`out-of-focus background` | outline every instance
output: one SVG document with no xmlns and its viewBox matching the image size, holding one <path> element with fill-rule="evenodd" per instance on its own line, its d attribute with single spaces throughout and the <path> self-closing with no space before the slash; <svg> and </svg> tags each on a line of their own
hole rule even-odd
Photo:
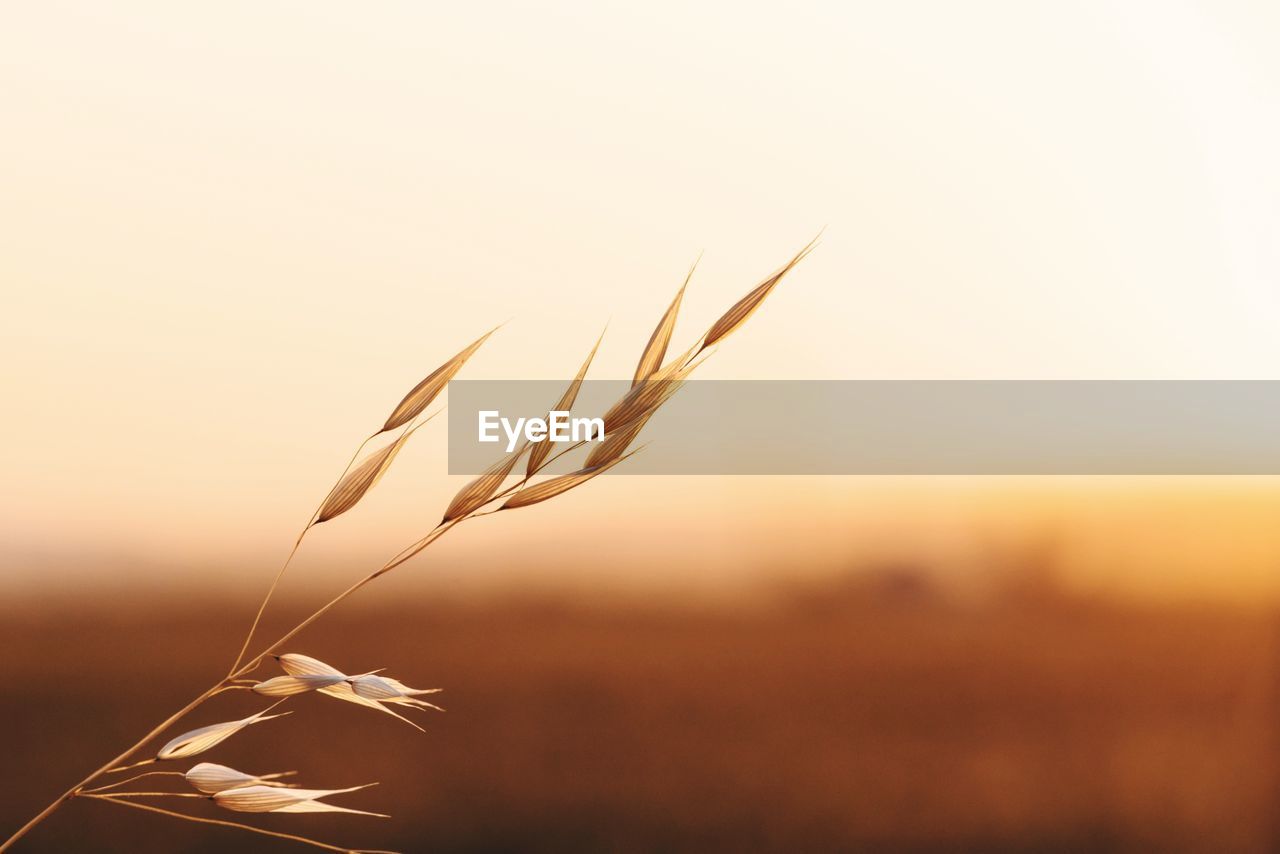
<svg viewBox="0 0 1280 854">
<path fill-rule="evenodd" d="M 595 376 L 624 378 L 691 261 L 705 249 L 675 336 L 679 347 L 825 225 L 823 244 L 700 372 L 700 378 L 1275 378 L 1279 364 L 1280 64 L 1274 3 L 1164 3 L 484 4 L 9 4 L 0 11 L 1 310 L 0 529 L 0 832 L 8 829 L 220 673 L 300 525 L 355 446 L 414 382 L 483 331 L 508 321 L 467 367 L 468 378 L 568 379 L 608 320 Z M 299 699 L 295 716 L 246 731 L 207 758 L 262 771 L 291 767 L 320 785 L 383 782 L 349 801 L 395 817 L 272 817 L 266 824 L 360 845 L 408 850 L 1076 849 L 1274 850 L 1280 776 L 1280 485 L 1272 478 L 605 478 L 548 505 L 470 523 L 300 637 L 297 651 L 447 689 L 426 734 L 318 696 Z M 429 528 L 462 479 L 446 477 L 443 423 L 424 428 L 368 501 L 307 540 L 270 620 L 280 628 Z M 77 802 L 24 841 L 29 851 L 257 850 L 258 840 Z M 200 724 L 257 707 L 238 695 L 198 713 Z"/>
<path fill-rule="evenodd" d="M 1042 576 L 1043 555 L 1011 567 L 1009 585 L 981 604 L 957 602 L 905 566 L 861 572 L 838 584 L 780 592 L 767 608 L 605 607 L 585 600 L 391 601 L 339 613 L 297 647 L 350 670 L 383 665 L 413 685 L 442 685 L 445 714 L 417 715 L 426 735 L 378 713 L 314 694 L 288 701 L 295 715 L 250 727 L 205 757 L 253 772 L 298 769 L 304 785 L 345 786 L 380 780 L 380 786 L 333 801 L 393 814 L 389 821 L 357 816 L 266 816 L 256 823 L 344 844 L 410 851 L 1062 850 L 1268 851 L 1280 837 L 1275 819 L 1280 780 L 1280 618 L 1216 608 L 1122 606 L 1065 595 Z M 230 638 L 242 625 L 225 606 L 136 602 L 113 611 L 99 606 L 57 616 L 31 609 L 6 614 L 0 639 L 5 650 L 5 821 L 14 823 L 205 686 L 235 653 Z M 292 846 L 93 803 L 73 803 L 29 838 L 30 851 L 288 851 Z M 266 705 L 259 699 L 229 694 L 193 716 L 192 725 L 241 717 Z M 237 817 L 208 804 L 175 802 L 202 817 Z"/>
</svg>

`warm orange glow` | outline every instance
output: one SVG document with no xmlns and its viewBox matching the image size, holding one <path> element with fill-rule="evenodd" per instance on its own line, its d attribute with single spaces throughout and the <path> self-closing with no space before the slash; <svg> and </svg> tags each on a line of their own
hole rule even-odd
<svg viewBox="0 0 1280 854">
<path fill-rule="evenodd" d="M 27 5 L 8 16 L 0 41 L 6 171 L 0 353 L 5 371 L 0 522 L 6 588 L 41 587 L 51 577 L 171 584 L 182 566 L 214 565 L 229 578 L 265 578 L 353 445 L 424 372 L 496 322 L 511 319 L 468 369 L 468 377 L 567 377 L 610 317 L 595 375 L 625 377 L 695 254 L 706 249 L 674 339 L 681 342 L 826 223 L 823 246 L 703 374 L 708 377 L 1268 377 L 1279 366 L 1274 209 L 1268 195 L 1276 174 L 1274 11 L 1185 2 L 1146 18 L 1110 7 L 1072 13 L 1016 6 L 978 14 L 940 3 L 925 17 L 893 4 L 763 9 L 505 9 L 499 21 L 468 6 L 228 7 Z M 781 573 L 834 571 L 868 560 L 921 560 L 948 574 L 982 563 L 985 543 L 1052 540 L 1081 584 L 1253 594 L 1272 590 L 1280 551 L 1274 483 L 745 481 L 630 482 L 616 479 L 556 510 L 505 521 L 457 552 L 488 583 L 520 582 L 515 556 L 552 546 L 571 524 L 586 554 L 603 543 L 625 543 L 628 573 L 610 584 L 704 583 L 713 588 Z M 376 497 L 314 545 L 314 565 L 374 560 L 414 538 L 458 486 L 442 477 L 441 431 L 426 430 Z M 699 571 L 675 567 L 665 535 L 676 537 Z M 570 559 L 562 574 L 591 573 Z"/>
</svg>

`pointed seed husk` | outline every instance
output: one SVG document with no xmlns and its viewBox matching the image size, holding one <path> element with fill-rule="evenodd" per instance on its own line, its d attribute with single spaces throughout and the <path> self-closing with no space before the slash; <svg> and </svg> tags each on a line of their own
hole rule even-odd
<svg viewBox="0 0 1280 854">
<path fill-rule="evenodd" d="M 390 816 L 386 814 L 337 806 L 316 800 L 306 800 L 272 810 L 273 813 L 281 814 L 306 813 L 342 813 L 371 816 L 372 817 L 389 818 Z"/>
<path fill-rule="evenodd" d="M 225 790 L 214 794 L 213 799 L 217 805 L 234 811 L 258 813 L 275 812 L 343 812 L 372 815 L 382 815 L 321 803 L 318 799 L 334 795 L 352 792 L 367 788 L 373 784 L 331 790 L 288 788 L 253 785 Z M 298 808 L 302 804 L 315 805 Z"/>
<path fill-rule="evenodd" d="M 645 381 L 657 371 L 661 366 L 676 324 L 677 317 L 684 293 L 697 265 L 695 261 L 672 302 L 655 328 L 641 356 L 633 377 L 632 387 Z"/>
<path fill-rule="evenodd" d="M 217 723 L 181 734 L 164 745 L 157 753 L 156 758 L 162 760 L 182 758 L 198 754 L 215 746 L 244 728 L 253 724 L 291 714 L 287 712 L 270 715 L 266 714 L 268 709 L 240 720 Z"/>
<path fill-rule="evenodd" d="M 409 392 L 395 408 L 384 424 L 381 432 L 392 430 L 410 421 L 423 411 L 440 393 L 463 366 L 493 333 L 495 328 L 478 339 L 431 373 Z"/>
<path fill-rule="evenodd" d="M 278 662 L 287 674 L 295 676 L 337 676 L 341 678 L 347 678 L 345 674 L 330 665 L 311 657 L 299 654 L 290 654 L 275 656 Z"/>
<path fill-rule="evenodd" d="M 621 462 L 636 451 L 600 466 L 549 479 L 541 483 L 525 488 L 514 494 L 503 504 L 501 509 L 513 509 L 539 503 L 564 493 L 586 482 Z"/>
<path fill-rule="evenodd" d="M 609 462 L 621 456 L 637 437 L 647 423 L 653 412 L 649 412 L 616 431 L 607 434 L 604 440 L 592 448 L 585 461 L 583 469 L 591 469 Z"/>
<path fill-rule="evenodd" d="M 671 387 L 671 382 L 681 382 L 691 371 L 689 360 L 695 353 L 696 345 L 656 372 L 644 382 L 629 389 L 603 416 L 605 436 L 657 408 L 677 390 L 679 385 Z"/>
<path fill-rule="evenodd" d="M 194 788 L 206 794 L 212 794 L 229 789 L 253 785 L 260 785 L 276 787 L 283 787 L 288 784 L 273 781 L 292 772 L 284 772 L 255 776 L 215 763 L 201 762 L 185 772 L 184 777 Z"/>
<path fill-rule="evenodd" d="M 603 331 L 575 377 L 551 411 L 567 411 L 571 410 L 590 366 L 603 338 Z M 552 450 L 552 444 L 549 440 L 533 444 L 526 468 L 526 475 L 530 477 L 537 473 Z"/>
<path fill-rule="evenodd" d="M 422 727 L 379 702 L 358 696 L 345 680 L 320 689 L 319 693 L 345 701 L 371 708 L 400 720 L 421 732 L 426 732 Z M 346 679 L 346 674 L 321 661 L 301 654 L 283 654 L 276 658 L 286 672 L 292 675 L 336 675 Z"/>
<path fill-rule="evenodd" d="M 314 524 L 319 524 L 339 516 L 353 508 L 379 481 L 390 467 L 396 456 L 413 433 L 419 426 L 407 431 L 386 446 L 371 454 L 344 476 L 327 498 L 318 513 Z"/>
<path fill-rule="evenodd" d="M 442 524 L 469 514 L 491 500 L 503 482 L 510 474 L 517 462 L 529 445 L 525 445 L 492 466 L 484 473 L 470 482 L 459 491 L 446 510 L 441 521 Z"/>
<path fill-rule="evenodd" d="M 365 698 L 382 702 L 413 706 L 417 708 L 444 711 L 440 706 L 417 699 L 421 695 L 439 693 L 441 689 L 413 689 L 394 679 L 370 674 L 366 674 L 348 680 L 356 694 Z"/>
<path fill-rule="evenodd" d="M 709 347 L 721 340 L 741 326 L 746 320 L 763 302 L 773 289 L 816 245 L 816 237 L 784 266 L 768 277 L 734 305 L 712 325 L 703 340 L 702 349 Z"/>
<path fill-rule="evenodd" d="M 344 674 L 328 675 L 317 674 L 315 675 L 286 675 L 271 678 L 253 685 L 252 690 L 262 696 L 277 697 L 286 697 L 318 690 L 342 682 L 345 678 Z"/>
</svg>

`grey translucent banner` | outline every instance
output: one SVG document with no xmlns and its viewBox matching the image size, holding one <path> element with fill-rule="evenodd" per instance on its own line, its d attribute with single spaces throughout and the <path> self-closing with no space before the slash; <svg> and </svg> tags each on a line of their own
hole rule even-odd
<svg viewBox="0 0 1280 854">
<path fill-rule="evenodd" d="M 1213 475 L 1280 474 L 1280 381 L 688 381 L 649 422 L 635 444 L 645 448 L 609 474 L 1000 475 L 1034 474 Z M 544 418 L 568 385 L 566 381 L 453 381 L 449 387 L 449 471 L 455 474 L 478 474 L 501 458 L 510 436 L 497 419 L 516 427 L 518 418 Z M 572 412 L 574 418 L 601 417 L 631 384 L 624 381 L 585 381 Z M 564 472 L 580 466 L 588 448 L 581 448 L 558 461 L 549 471 Z M 481 412 L 487 412 L 488 435 L 498 435 L 498 442 L 480 442 Z"/>
</svg>

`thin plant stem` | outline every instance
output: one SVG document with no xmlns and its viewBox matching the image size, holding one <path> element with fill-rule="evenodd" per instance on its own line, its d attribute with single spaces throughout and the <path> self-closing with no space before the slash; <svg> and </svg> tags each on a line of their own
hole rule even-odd
<svg viewBox="0 0 1280 854">
<path fill-rule="evenodd" d="M 285 561 L 277 572 L 260 605 L 248 632 L 229 672 L 236 672 L 253 639 L 262 618 L 283 576 L 299 549 L 306 535 L 314 525 L 315 521 L 321 510 L 345 477 L 363 450 L 379 433 L 374 433 L 364 439 L 357 448 L 331 488 L 315 509 L 297 538 Z"/>
<path fill-rule="evenodd" d="M 207 795 L 192 793 L 158 792 L 146 792 L 128 791 L 126 792 L 111 792 L 103 794 L 84 792 L 80 793 L 80 797 L 122 798 L 149 797 L 165 797 L 186 798 L 209 799 Z"/>
<path fill-rule="evenodd" d="M 478 509 L 468 514 L 438 525 L 420 540 L 403 549 L 376 570 L 361 578 L 318 609 L 245 664 L 241 671 L 231 674 L 232 679 L 254 668 L 268 655 L 274 652 L 334 607 L 372 581 L 410 560 L 460 523 L 476 516 L 488 514 L 479 513 Z M 530 477 L 526 476 L 513 485 L 494 495 L 487 504 L 507 496 L 522 487 Z M 583 444 L 579 442 L 548 458 L 538 470 Z"/>
<path fill-rule="evenodd" d="M 66 802 L 80 793 L 85 786 L 113 767 L 129 758 L 136 750 L 196 708 L 213 695 L 221 683 L 217 683 L 164 720 L 133 745 L 95 770 L 84 779 L 73 786 L 53 801 L 0 845 L 0 852 L 7 851 L 33 828 L 39 824 Z M 148 764 L 144 762 L 136 765 Z"/>
<path fill-rule="evenodd" d="M 154 763 L 159 760 L 153 757 L 131 764 L 108 768 L 104 773 L 117 773 Z M 210 694 L 211 697 L 219 691 L 215 691 Z"/>
<path fill-rule="evenodd" d="M 82 794 L 100 793 L 115 788 L 125 785 L 136 780 L 151 776 L 184 776 L 182 772 L 172 771 L 151 771 L 135 775 L 126 779 L 100 787 L 92 789 L 83 790 Z"/>
<path fill-rule="evenodd" d="M 362 441 L 331 488 L 315 509 L 296 540 L 285 562 L 278 571 L 259 608 L 229 673 L 228 680 L 246 671 L 237 669 L 249 648 L 263 616 L 285 572 L 297 553 L 306 535 L 315 525 L 318 517 L 325 505 L 339 487 L 361 453 L 369 442 L 385 431 L 379 431 L 372 434 Z M 443 407 L 420 421 L 416 418 L 410 421 L 395 441 L 402 442 L 409 435 L 444 411 Z M 259 655 L 256 660 L 260 661 L 263 656 Z"/>
<path fill-rule="evenodd" d="M 62 794 L 0 845 L 0 854 L 10 849 L 14 844 L 71 798 L 82 793 L 84 787 L 105 773 L 115 773 L 155 762 L 154 758 L 123 766 L 116 765 L 126 760 L 145 744 L 216 694 L 232 680 L 256 668 L 263 659 L 355 592 L 379 576 L 408 560 L 448 530 L 468 517 L 464 516 L 438 527 L 431 533 L 436 535 L 425 544 L 420 541 L 402 552 L 378 569 L 354 583 L 234 672 L 208 689 L 155 727 L 141 739 Z"/>
<path fill-rule="evenodd" d="M 471 513 L 438 525 L 424 537 L 402 550 L 376 570 L 363 577 L 338 594 L 271 644 L 159 725 L 119 756 L 97 770 L 48 806 L 0 846 L 0 854 L 42 821 L 69 799 L 82 791 L 84 786 L 104 773 L 124 770 L 156 761 L 152 759 L 118 768 L 111 767 L 129 757 L 147 742 L 238 678 L 258 667 L 264 658 L 292 639 L 325 614 L 366 585 L 416 556 L 458 524 L 477 515 L 489 515 L 477 509 Z M 520 489 L 531 477 L 527 475 L 513 485 L 494 495 L 486 505 L 501 499 Z M 557 459 L 584 444 L 579 442 L 551 456 L 541 464 L 535 474 Z M 145 805 L 128 803 L 126 805 L 140 807 Z"/>
<path fill-rule="evenodd" d="M 308 530 L 315 525 L 317 517 L 368 442 L 383 431 L 379 431 L 362 442 L 344 471 L 303 529 L 268 590 L 228 675 L 165 719 L 138 741 L 50 803 L 0 845 L 0 852 L 5 852 L 67 801 L 77 796 L 83 796 L 198 822 L 236 827 L 258 833 L 297 841 L 348 854 L 390 854 L 341 848 L 305 838 L 231 822 L 187 816 L 149 805 L 116 798 L 111 793 L 101 794 L 86 792 L 84 787 L 106 773 L 114 773 L 156 762 L 155 758 L 118 766 L 147 743 L 207 700 L 225 690 L 241 688 L 239 678 L 260 666 L 262 660 L 341 602 L 375 579 L 410 560 L 462 521 L 480 515 L 489 515 L 497 510 L 480 512 L 480 506 L 458 518 L 439 524 L 424 537 L 395 555 L 378 569 L 365 576 L 340 593 L 248 662 L 240 665 L 254 637 L 267 607 L 285 571 L 297 552 Z M 695 368 L 713 353 L 718 340 L 709 343 L 710 331 L 696 341 L 690 356 L 684 358 L 680 370 Z M 548 464 L 583 443 L 578 443 L 545 461 L 514 485 L 491 497 L 481 507 L 487 506 L 522 488 L 530 478 Z M 813 249 L 817 237 L 774 277 L 774 283 Z M 740 319 L 719 334 L 721 339 L 740 324 Z M 397 442 L 418 427 L 408 426 Z"/>
<path fill-rule="evenodd" d="M 411 559 L 460 523 L 480 513 L 474 512 L 439 525 L 420 540 L 402 550 L 376 570 L 363 577 L 337 595 L 251 659 L 172 715 L 124 752 L 88 776 L 49 805 L 0 846 L 1 854 L 69 799 L 83 792 L 83 787 L 102 774 L 125 770 L 154 762 L 152 758 L 129 766 L 115 767 L 116 763 L 124 761 L 146 743 L 239 677 L 259 666 L 263 659 L 303 631 L 322 616 L 369 583 Z M 493 496 L 489 503 L 499 500 L 521 488 L 528 480 L 528 476 Z M 577 443 L 550 457 L 539 467 L 538 471 L 583 443 Z M 125 805 L 141 807 L 145 805 L 128 803 Z M 100 798 L 105 795 L 93 795 Z"/>
<path fill-rule="evenodd" d="M 304 538 L 311 527 L 311 520 L 307 524 L 296 540 L 285 561 L 278 570 L 259 607 L 243 643 L 229 671 L 235 672 L 253 639 L 262 618 L 282 578 L 300 547 Z M 345 477 L 346 469 L 343 474 Z"/>
<path fill-rule="evenodd" d="M 241 672 L 254 668 L 265 658 L 354 593 L 383 574 L 411 559 L 449 530 L 468 517 L 464 516 L 439 526 L 421 540 L 402 551 L 378 569 L 366 575 L 337 595 L 287 632 L 244 665 Z"/>
<path fill-rule="evenodd" d="M 231 674 L 232 679 L 256 667 L 268 655 L 290 640 L 334 607 L 372 581 L 410 560 L 461 522 L 479 515 L 489 515 L 473 511 L 466 515 L 438 525 L 420 540 L 402 550 L 376 570 L 363 577 L 333 598 L 249 661 L 241 671 Z M 512 486 L 490 498 L 490 503 L 508 495 L 521 487 L 529 479 L 528 475 Z M 539 470 L 583 443 L 579 442 L 544 461 Z"/>
</svg>

